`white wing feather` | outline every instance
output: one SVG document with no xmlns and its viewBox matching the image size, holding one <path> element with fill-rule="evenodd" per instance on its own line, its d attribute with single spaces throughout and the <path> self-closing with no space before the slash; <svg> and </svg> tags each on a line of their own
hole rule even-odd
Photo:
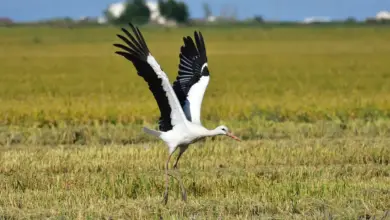
<svg viewBox="0 0 390 220">
<path fill-rule="evenodd" d="M 150 54 L 149 54 L 147 58 L 147 60 L 148 64 L 152 67 L 154 71 L 157 75 L 162 81 L 162 85 L 164 90 L 166 93 L 171 109 L 171 122 L 172 126 L 179 125 L 177 124 L 189 122 L 188 121 L 185 115 L 178 99 L 173 89 L 165 72 L 163 71 L 158 63 L 154 57 Z"/>
<path fill-rule="evenodd" d="M 203 98 L 209 82 L 210 78 L 209 76 L 202 76 L 198 82 L 191 87 L 188 93 L 186 103 L 184 107 L 185 110 L 189 109 L 189 113 L 191 117 L 191 121 L 194 123 L 201 125 L 201 109 Z"/>
</svg>

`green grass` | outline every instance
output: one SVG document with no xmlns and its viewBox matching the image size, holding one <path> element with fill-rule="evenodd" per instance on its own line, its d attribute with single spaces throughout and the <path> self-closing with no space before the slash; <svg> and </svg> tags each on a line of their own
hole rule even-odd
<svg viewBox="0 0 390 220">
<path fill-rule="evenodd" d="M 172 182 L 168 206 L 161 205 L 164 180 L 163 166 L 167 156 L 167 150 L 163 143 L 142 133 L 142 126 L 154 127 L 159 116 L 157 106 L 143 79 L 137 76 L 131 63 L 114 54 L 117 29 L 111 27 L 77 28 L 16 27 L 12 28 L 0 28 L 0 219 L 100 219 L 157 219 L 160 215 L 166 219 L 218 219 L 355 219 L 365 215 L 385 219 L 390 206 L 390 147 L 390 72 L 388 62 L 390 55 L 390 30 L 378 27 L 320 28 L 224 28 L 202 27 L 208 50 L 211 81 L 203 102 L 202 117 L 206 127 L 212 128 L 220 124 L 226 124 L 243 142 L 218 137 L 193 145 L 184 155 L 180 163 L 183 181 L 188 191 L 188 203 L 181 203 L 177 181 Z M 144 26 L 143 32 L 153 54 L 173 81 L 177 75 L 178 56 L 182 36 L 192 35 L 193 28 L 169 29 L 154 29 Z"/>
<path fill-rule="evenodd" d="M 207 120 L 225 120 L 229 118 L 249 118 L 255 114 L 271 115 L 277 112 L 285 120 L 304 121 L 296 115 L 303 115 L 309 120 L 327 119 L 334 115 L 347 118 L 364 117 L 373 113 L 375 117 L 390 118 L 390 75 L 387 58 L 390 54 L 390 47 L 387 42 L 390 33 L 387 29 L 379 28 L 318 29 L 314 28 L 247 29 L 242 28 L 237 30 L 225 29 L 202 29 L 206 38 L 212 80 L 206 93 L 202 115 Z M 115 49 L 111 44 L 118 41 L 115 35 L 119 30 L 112 28 L 58 29 L 41 28 L 35 29 L 21 28 L 7 29 L 1 29 L 0 81 L 1 113 L 0 121 L 4 124 L 19 125 L 59 121 L 66 121 L 77 123 L 88 123 L 92 121 L 107 121 L 119 123 L 152 123 L 157 119 L 156 105 L 143 80 L 135 74 L 133 66 L 124 59 L 114 54 Z M 185 29 L 166 31 L 161 30 L 145 29 L 144 34 L 151 50 L 173 81 L 177 74 L 178 56 L 182 36 L 192 35 L 192 29 Z"/>
</svg>

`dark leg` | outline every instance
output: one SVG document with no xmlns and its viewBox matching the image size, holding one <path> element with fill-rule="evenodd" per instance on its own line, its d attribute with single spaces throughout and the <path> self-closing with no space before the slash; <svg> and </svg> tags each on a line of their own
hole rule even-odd
<svg viewBox="0 0 390 220">
<path fill-rule="evenodd" d="M 168 199 L 168 195 L 169 179 L 168 168 L 170 159 L 172 155 L 174 152 L 173 150 L 173 152 L 169 154 L 168 159 L 167 159 L 165 168 L 166 178 L 165 189 L 164 196 L 163 200 L 164 204 L 167 204 Z"/>
<path fill-rule="evenodd" d="M 180 147 L 179 155 L 178 156 L 174 164 L 173 168 L 176 169 L 177 169 L 178 162 L 181 156 L 187 148 L 188 147 Z"/>
<path fill-rule="evenodd" d="M 178 156 L 175 163 L 174 164 L 173 168 L 177 171 L 178 180 L 181 188 L 182 194 L 182 200 L 186 202 L 187 200 L 187 196 L 185 188 L 181 178 L 180 171 L 179 171 L 177 166 L 178 164 L 178 162 L 180 158 L 184 152 L 187 148 L 189 146 L 182 146 L 184 147 L 180 147 L 179 155 Z"/>
</svg>

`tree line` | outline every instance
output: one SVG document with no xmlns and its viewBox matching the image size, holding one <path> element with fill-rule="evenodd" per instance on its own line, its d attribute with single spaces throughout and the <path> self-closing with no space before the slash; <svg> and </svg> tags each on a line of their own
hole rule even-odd
<svg viewBox="0 0 390 220">
<path fill-rule="evenodd" d="M 148 22 L 150 18 L 151 12 L 149 8 L 146 4 L 145 0 L 127 0 L 125 3 L 125 9 L 119 17 L 114 17 L 107 9 L 104 13 L 108 21 L 109 22 L 115 24 L 122 24 L 130 22 L 138 24 L 144 24 Z M 178 2 L 174 0 L 158 0 L 158 5 L 161 16 L 174 21 L 178 23 L 184 23 L 188 22 L 189 17 L 189 13 L 188 6 L 183 2 Z"/>
</svg>

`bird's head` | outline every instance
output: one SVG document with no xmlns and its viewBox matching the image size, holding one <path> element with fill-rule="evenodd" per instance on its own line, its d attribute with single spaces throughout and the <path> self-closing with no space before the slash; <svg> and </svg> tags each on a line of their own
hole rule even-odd
<svg viewBox="0 0 390 220">
<path fill-rule="evenodd" d="M 218 126 L 215 130 L 221 135 L 225 135 L 234 139 L 238 141 L 242 141 L 237 137 L 233 135 L 233 134 L 229 132 L 229 130 L 226 126 L 222 125 L 220 126 Z"/>
</svg>

